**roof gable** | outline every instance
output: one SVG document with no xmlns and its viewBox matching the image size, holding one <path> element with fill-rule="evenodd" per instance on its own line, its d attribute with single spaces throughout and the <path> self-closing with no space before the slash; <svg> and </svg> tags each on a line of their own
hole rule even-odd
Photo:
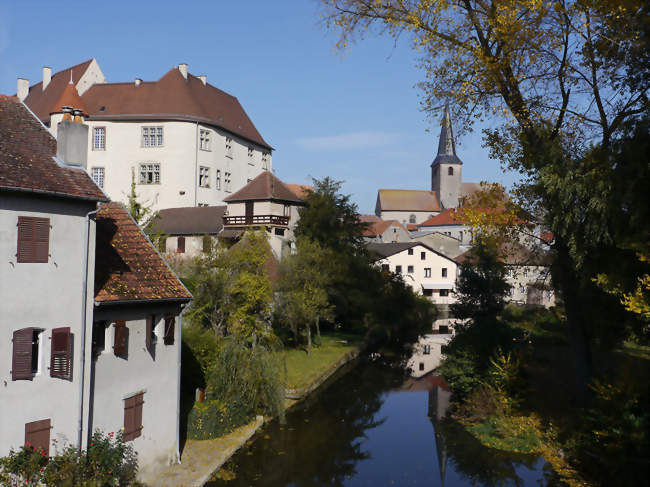
<svg viewBox="0 0 650 487">
<path fill-rule="evenodd" d="M 269 171 L 264 171 L 238 191 L 223 199 L 225 202 L 256 201 L 272 200 L 299 203 L 304 203 L 297 195 L 278 178 Z"/>
<path fill-rule="evenodd" d="M 95 303 L 106 303 L 152 301 L 189 301 L 192 296 L 183 285 L 156 250 L 140 228 L 130 216 L 122 204 L 112 202 L 103 205 L 97 217 L 95 272 Z"/>
<path fill-rule="evenodd" d="M 37 118 L 17 99 L 0 96 L 0 189 L 30 192 L 55 196 L 96 201 L 108 201 L 101 189 L 92 180 L 84 169 L 67 167 L 58 164 L 55 160 L 57 148 L 55 139 Z"/>
</svg>

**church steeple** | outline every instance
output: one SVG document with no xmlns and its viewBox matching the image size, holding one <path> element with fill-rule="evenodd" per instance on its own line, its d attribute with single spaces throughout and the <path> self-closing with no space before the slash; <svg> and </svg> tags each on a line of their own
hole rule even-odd
<svg viewBox="0 0 650 487">
<path fill-rule="evenodd" d="M 455 143 L 449 109 L 449 104 L 446 103 L 443 117 L 441 121 L 441 129 L 438 150 L 437 156 L 452 156 L 456 157 Z"/>
<path fill-rule="evenodd" d="M 458 207 L 461 191 L 462 177 L 461 172 L 463 163 L 456 154 L 455 142 L 453 132 L 448 102 L 445 106 L 443 116 L 441 120 L 441 128 L 437 155 L 431 165 L 431 189 L 437 193 L 440 202 L 445 209 Z"/>
</svg>

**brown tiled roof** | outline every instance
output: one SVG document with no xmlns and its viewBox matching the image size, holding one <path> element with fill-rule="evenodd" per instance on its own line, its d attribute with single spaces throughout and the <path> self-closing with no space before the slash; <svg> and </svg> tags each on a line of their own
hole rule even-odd
<svg viewBox="0 0 650 487">
<path fill-rule="evenodd" d="M 379 220 L 372 222 L 368 222 L 369 224 L 362 234 L 365 237 L 374 237 L 383 234 L 387 229 L 393 225 L 400 226 L 406 233 L 406 230 L 401 223 L 396 220 Z"/>
<path fill-rule="evenodd" d="M 134 82 L 122 83 L 107 83 L 95 84 L 84 93 L 82 97 L 92 120 L 185 120 L 198 121 L 217 126 L 268 149 L 272 149 L 259 133 L 239 102 L 237 98 L 209 84 L 204 84 L 199 78 L 189 74 L 186 80 L 175 66 L 156 82 L 143 82 L 137 87 Z"/>
<path fill-rule="evenodd" d="M 56 196 L 78 198 L 97 201 L 105 201 L 109 200 L 83 169 L 77 169 L 60 166 L 54 159 L 56 152 L 56 141 L 43 125 L 34 117 L 24 105 L 15 98 L 0 96 L 0 190 L 28 191 Z"/>
<path fill-rule="evenodd" d="M 238 191 L 223 199 L 226 202 L 236 202 L 250 200 L 258 201 L 259 200 L 275 200 L 280 201 L 302 203 L 302 199 L 295 194 L 289 187 L 269 171 L 264 171 Z"/>
<path fill-rule="evenodd" d="M 313 186 L 309 185 L 294 184 L 286 183 L 284 184 L 297 196 L 301 199 L 304 200 L 309 192 L 314 190 Z"/>
<path fill-rule="evenodd" d="M 380 221 L 381 219 L 377 216 L 373 214 L 359 214 L 358 216 L 360 221 L 364 223 L 370 223 Z"/>
<path fill-rule="evenodd" d="M 70 81 L 71 73 L 73 84 L 76 85 L 84 74 L 91 63 L 92 59 L 84 62 L 58 72 L 52 75 L 51 80 L 45 90 L 42 89 L 42 81 L 37 83 L 30 87 L 28 95 L 25 99 L 25 103 L 34 113 L 38 118 L 44 122 L 48 122 L 50 118 L 51 113 L 59 112 L 61 107 L 57 105 Z"/>
<path fill-rule="evenodd" d="M 55 103 L 52 108 L 52 113 L 57 113 L 62 111 L 62 107 L 67 106 L 79 109 L 81 109 L 87 117 L 87 111 L 83 102 L 76 89 L 75 85 L 68 83 L 64 89 L 60 97 Z"/>
<path fill-rule="evenodd" d="M 209 206 L 207 207 L 194 207 L 172 208 L 163 209 L 159 211 L 159 215 L 151 225 L 153 231 L 171 235 L 194 235 L 217 234 L 223 229 L 223 217 L 227 206 Z"/>
<path fill-rule="evenodd" d="M 95 302 L 104 303 L 170 300 L 187 301 L 191 300 L 191 295 L 157 252 L 139 227 L 130 216 L 122 204 L 112 202 L 103 205 L 97 217 L 95 272 Z"/>
<path fill-rule="evenodd" d="M 458 210 L 451 208 L 453 209 L 447 209 L 423 222 L 418 225 L 420 227 L 432 226 L 453 225 L 461 225 L 466 224 L 462 217 L 462 210 Z"/>
<path fill-rule="evenodd" d="M 435 191 L 419 190 L 381 189 L 378 192 L 380 207 L 382 211 L 425 211 L 436 212 L 440 211 L 440 205 Z"/>
</svg>

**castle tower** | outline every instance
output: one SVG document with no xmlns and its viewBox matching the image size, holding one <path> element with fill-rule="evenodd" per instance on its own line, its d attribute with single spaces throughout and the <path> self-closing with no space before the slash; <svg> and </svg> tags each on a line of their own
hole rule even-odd
<svg viewBox="0 0 650 487">
<path fill-rule="evenodd" d="M 461 194 L 462 170 L 462 161 L 457 157 L 455 147 L 455 142 L 452 129 L 448 104 L 447 103 L 441 123 L 441 129 L 437 156 L 431 164 L 432 178 L 431 189 L 437 193 L 440 203 L 445 209 L 458 207 Z"/>
</svg>

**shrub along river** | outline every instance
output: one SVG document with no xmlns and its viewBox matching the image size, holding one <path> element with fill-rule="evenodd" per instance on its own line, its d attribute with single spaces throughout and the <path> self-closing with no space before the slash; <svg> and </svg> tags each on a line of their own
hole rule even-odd
<svg viewBox="0 0 650 487">
<path fill-rule="evenodd" d="M 434 375 L 428 375 L 418 380 L 411 379 L 401 370 L 384 363 L 360 359 L 339 374 L 305 402 L 288 412 L 285 425 L 273 420 L 247 447 L 242 448 L 224 467 L 229 480 L 215 480 L 205 485 L 227 487 L 250 486 L 373 486 L 550 486 L 557 485 L 552 469 L 543 459 L 528 455 L 512 454 L 484 447 L 453 420 L 444 418 L 449 401 L 449 393 L 443 381 Z"/>
</svg>

